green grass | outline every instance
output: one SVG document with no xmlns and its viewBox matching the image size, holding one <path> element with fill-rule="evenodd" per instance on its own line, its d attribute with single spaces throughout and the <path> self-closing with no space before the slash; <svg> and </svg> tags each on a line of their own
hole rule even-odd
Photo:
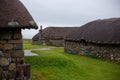
<svg viewBox="0 0 120 80">
<path fill-rule="evenodd" d="M 23 44 L 23 48 L 24 50 L 33 49 L 42 48 L 46 48 L 50 46 L 45 46 L 37 45 L 27 44 Z"/>
<path fill-rule="evenodd" d="M 63 52 L 63 48 L 61 47 L 55 47 L 57 48 L 52 48 L 52 50 L 48 50 L 42 51 L 37 50 L 31 51 L 38 54 L 38 56 L 26 56 L 25 59 L 26 63 L 29 63 L 31 66 L 31 74 L 32 80 L 36 80 L 40 78 L 42 80 L 120 80 L 120 65 L 110 62 L 99 60 L 87 57 L 85 57 L 77 55 L 67 54 Z"/>
<path fill-rule="evenodd" d="M 30 39 L 23 39 L 23 44 L 24 42 L 23 47 L 23 49 L 25 50 L 32 49 L 43 48 L 50 47 L 48 46 L 35 45 L 32 45 L 32 40 Z"/>
</svg>

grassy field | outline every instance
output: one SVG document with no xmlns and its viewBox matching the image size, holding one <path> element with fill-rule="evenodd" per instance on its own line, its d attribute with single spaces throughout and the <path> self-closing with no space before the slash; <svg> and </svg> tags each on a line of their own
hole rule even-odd
<svg viewBox="0 0 120 80">
<path fill-rule="evenodd" d="M 61 47 L 55 47 L 57 48 L 53 48 L 50 50 L 46 50 L 42 51 L 38 50 L 31 51 L 38 54 L 38 56 L 26 56 L 25 59 L 26 63 L 29 63 L 31 66 L 31 74 L 32 80 L 120 80 L 120 65 L 110 62 L 99 60 L 91 58 L 81 56 L 77 55 L 68 54 L 64 53 L 63 48 Z M 25 44 L 24 47 L 27 47 Z M 27 44 L 31 45 L 28 43 L 27 43 Z M 42 47 L 41 45 L 40 47 Z M 45 47 L 44 45 L 43 47 Z M 31 47 L 30 48 L 31 50 Z"/>
<path fill-rule="evenodd" d="M 23 39 L 23 46 L 24 50 L 32 49 L 43 48 L 48 48 L 50 46 L 44 46 L 36 45 L 32 45 L 32 40 L 30 39 Z"/>
</svg>

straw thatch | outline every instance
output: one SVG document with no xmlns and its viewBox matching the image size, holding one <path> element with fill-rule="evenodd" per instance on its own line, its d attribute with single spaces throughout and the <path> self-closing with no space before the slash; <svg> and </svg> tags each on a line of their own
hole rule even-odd
<svg viewBox="0 0 120 80">
<path fill-rule="evenodd" d="M 37 26 L 33 19 L 27 10 L 22 3 L 18 0 L 0 0 L 0 28 L 10 28 L 14 27 L 27 28 L 37 28 Z"/>
<path fill-rule="evenodd" d="M 74 32 L 73 32 L 68 35 L 67 34 L 66 40 L 70 40 L 75 41 L 85 40 L 86 42 L 90 42 L 100 44 L 120 44 L 120 18 L 109 18 L 111 19 L 106 19 L 93 21 L 86 24 L 82 26 Z"/>
<path fill-rule="evenodd" d="M 50 39 L 55 40 L 64 39 L 66 35 L 67 35 L 76 29 L 78 29 L 78 27 L 49 27 L 45 28 L 42 32 L 42 38 L 40 39 Z M 37 33 L 32 39 L 34 40 L 38 40 L 39 39 L 39 35 L 41 34 Z"/>
</svg>

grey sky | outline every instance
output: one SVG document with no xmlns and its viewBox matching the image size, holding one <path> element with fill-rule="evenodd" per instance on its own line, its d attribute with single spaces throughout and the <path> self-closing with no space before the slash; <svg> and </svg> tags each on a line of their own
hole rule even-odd
<svg viewBox="0 0 120 80">
<path fill-rule="evenodd" d="M 33 17 L 36 22 L 37 22 L 38 26 L 43 25 L 44 28 L 48 26 L 79 26 L 91 21 L 98 19 L 109 18 L 116 17 L 120 17 L 120 0 L 21 0 L 28 10 Z M 23 37 L 26 38 L 30 38 L 34 36 L 38 31 L 34 30 L 24 30 L 23 33 Z"/>
</svg>

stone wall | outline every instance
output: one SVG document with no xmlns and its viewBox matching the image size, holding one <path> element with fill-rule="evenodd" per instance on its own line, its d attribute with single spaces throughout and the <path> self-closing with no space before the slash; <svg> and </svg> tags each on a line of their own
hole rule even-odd
<svg viewBox="0 0 120 80">
<path fill-rule="evenodd" d="M 32 39 L 32 44 L 35 45 L 39 45 L 40 43 L 40 42 L 36 40 L 37 41 L 33 40 Z"/>
<path fill-rule="evenodd" d="M 64 44 L 64 40 L 50 40 L 51 47 L 52 46 L 63 46 Z"/>
<path fill-rule="evenodd" d="M 56 46 L 64 46 L 64 40 L 54 40 L 44 39 L 46 40 L 34 41 L 33 39 L 32 44 L 35 45 L 43 45 Z"/>
<path fill-rule="evenodd" d="M 0 80 L 29 80 L 30 78 L 30 65 L 25 64 L 24 61 L 24 53 L 22 44 L 22 40 L 21 29 L 0 29 Z"/>
<path fill-rule="evenodd" d="M 94 44 L 90 43 L 78 42 L 66 41 L 65 43 L 64 50 L 65 48 L 65 52 L 71 53 L 74 54 L 78 54 L 92 57 L 96 58 L 100 58 L 106 60 L 110 60 L 118 62 L 120 62 L 120 46 L 118 45 L 106 45 Z"/>
<path fill-rule="evenodd" d="M 46 45 L 45 41 L 47 40 L 42 40 L 38 41 L 32 40 L 32 45 Z"/>
</svg>

